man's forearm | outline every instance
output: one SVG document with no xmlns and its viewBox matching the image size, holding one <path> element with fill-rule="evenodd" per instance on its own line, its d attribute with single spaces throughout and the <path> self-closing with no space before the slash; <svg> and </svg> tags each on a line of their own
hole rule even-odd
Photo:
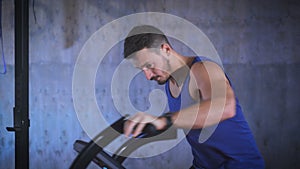
<svg viewBox="0 0 300 169">
<path fill-rule="evenodd" d="M 179 112 L 174 113 L 172 117 L 172 121 L 175 126 L 179 128 L 194 129 L 201 128 L 219 123 L 221 121 L 225 120 L 234 116 L 235 114 L 235 102 L 229 101 L 231 102 L 227 102 L 223 99 L 221 98 L 219 99 L 209 100 L 198 103 L 187 108 L 183 109 Z"/>
</svg>

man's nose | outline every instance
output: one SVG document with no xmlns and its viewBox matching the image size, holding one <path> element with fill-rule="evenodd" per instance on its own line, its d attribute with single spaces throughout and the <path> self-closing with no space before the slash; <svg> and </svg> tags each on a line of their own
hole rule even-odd
<svg viewBox="0 0 300 169">
<path fill-rule="evenodd" d="M 151 80 L 152 76 L 153 78 L 153 73 L 150 69 L 147 69 L 143 70 L 143 71 L 147 80 Z"/>
</svg>

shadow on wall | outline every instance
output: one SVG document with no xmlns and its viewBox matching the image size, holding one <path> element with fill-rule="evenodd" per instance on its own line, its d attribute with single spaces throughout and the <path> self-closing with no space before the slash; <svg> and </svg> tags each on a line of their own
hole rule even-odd
<svg viewBox="0 0 300 169">
<path fill-rule="evenodd" d="M 63 21 L 62 25 L 67 25 L 69 26 L 65 26 L 63 32 L 64 30 L 64 48 L 68 48 L 72 46 L 73 46 L 74 42 L 79 38 L 79 30 L 78 26 L 79 22 L 78 18 L 79 12 L 78 0 L 66 0 L 68 1 L 63 1 L 64 10 L 63 11 L 63 16 L 65 16 Z"/>
<path fill-rule="evenodd" d="M 64 6 L 63 15 L 64 17 L 62 25 L 65 25 L 63 26 L 64 36 L 64 48 L 68 48 L 73 46 L 75 42 L 79 39 L 80 33 L 80 24 L 86 21 L 82 21 L 80 15 L 85 15 L 85 13 L 82 13 L 87 11 L 90 9 L 84 9 L 87 7 L 95 7 L 99 9 L 99 13 L 103 12 L 107 15 L 103 17 L 111 16 L 109 17 L 112 18 L 119 18 L 120 16 L 120 7 L 126 4 L 126 2 L 104 1 L 96 1 L 90 0 L 84 1 L 84 5 L 83 6 L 79 6 L 80 4 L 83 5 L 82 4 L 81 0 L 65 0 L 62 2 L 63 8 Z M 100 15 L 99 15 L 96 22 L 103 19 L 102 16 Z M 138 0 L 136 5 L 137 6 L 139 6 Z M 134 9 L 131 10 L 135 11 Z"/>
</svg>

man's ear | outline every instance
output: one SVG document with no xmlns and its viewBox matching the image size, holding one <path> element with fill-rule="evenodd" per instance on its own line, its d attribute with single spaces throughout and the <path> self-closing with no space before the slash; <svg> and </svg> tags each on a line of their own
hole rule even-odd
<svg viewBox="0 0 300 169">
<path fill-rule="evenodd" d="M 164 44 L 161 44 L 161 49 L 166 55 L 170 55 L 171 49 L 170 45 L 166 43 L 162 43 Z"/>
</svg>

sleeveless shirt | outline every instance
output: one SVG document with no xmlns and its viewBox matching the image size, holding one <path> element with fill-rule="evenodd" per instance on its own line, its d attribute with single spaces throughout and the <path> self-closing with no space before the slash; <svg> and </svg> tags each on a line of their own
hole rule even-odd
<svg viewBox="0 0 300 169">
<path fill-rule="evenodd" d="M 234 117 L 219 122 L 211 136 L 206 141 L 202 143 L 199 142 L 200 133 L 204 129 L 192 129 L 186 132 L 186 138 L 191 147 L 194 158 L 193 163 L 194 167 L 198 169 L 226 169 L 224 168 L 233 169 L 260 169 L 264 168 L 264 161 L 256 145 L 255 140 L 249 127 L 245 119 L 240 105 L 236 97 L 236 113 Z M 191 98 L 188 88 L 189 84 L 189 76 L 184 83 L 181 92 L 178 97 L 174 98 L 171 93 L 169 87 L 169 80 L 165 85 L 166 94 L 168 99 L 169 111 L 172 112 L 176 112 L 198 102 Z M 193 63 L 205 61 L 212 61 L 205 57 L 195 57 Z M 226 74 L 225 74 L 231 86 L 232 85 Z"/>
</svg>

